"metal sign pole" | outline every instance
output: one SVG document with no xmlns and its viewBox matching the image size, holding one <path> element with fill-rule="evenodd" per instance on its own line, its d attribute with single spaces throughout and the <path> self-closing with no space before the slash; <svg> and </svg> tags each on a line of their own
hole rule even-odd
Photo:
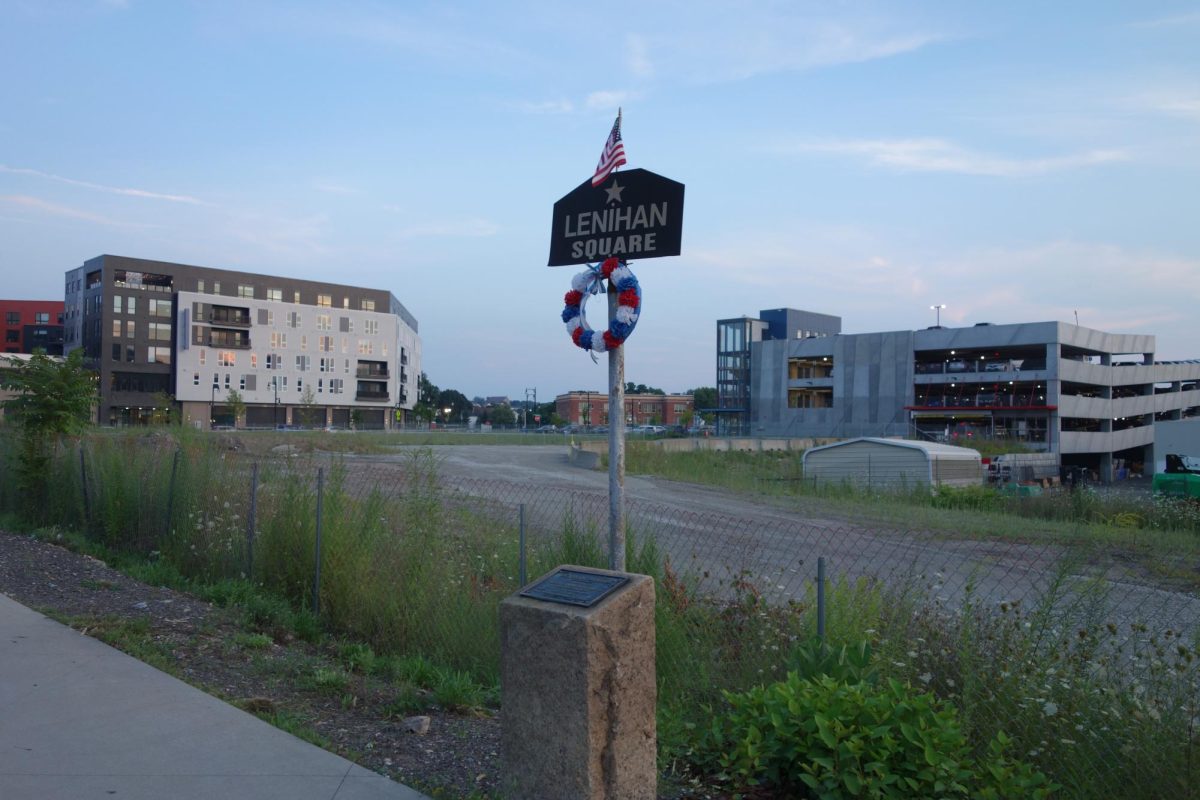
<svg viewBox="0 0 1200 800">
<path fill-rule="evenodd" d="M 609 569 L 616 571 L 625 571 L 625 520 L 624 497 L 625 457 L 624 372 L 624 357 L 626 344 L 608 352 L 609 380 L 609 549 Z M 618 306 L 618 293 L 610 280 L 608 295 L 608 316 L 610 325 L 615 317 Z"/>
</svg>

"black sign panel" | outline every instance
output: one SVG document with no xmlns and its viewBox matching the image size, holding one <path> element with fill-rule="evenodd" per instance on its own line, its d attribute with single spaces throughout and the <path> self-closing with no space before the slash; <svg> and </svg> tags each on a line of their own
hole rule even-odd
<svg viewBox="0 0 1200 800">
<path fill-rule="evenodd" d="M 601 574 L 560 568 L 520 593 L 521 596 L 551 602 L 590 607 L 630 580 L 627 576 Z"/>
<path fill-rule="evenodd" d="M 600 186 L 593 187 L 589 179 L 554 204 L 549 266 L 557 266 L 595 262 L 611 256 L 631 260 L 680 255 L 681 245 L 684 185 L 643 169 L 612 173 Z"/>
</svg>

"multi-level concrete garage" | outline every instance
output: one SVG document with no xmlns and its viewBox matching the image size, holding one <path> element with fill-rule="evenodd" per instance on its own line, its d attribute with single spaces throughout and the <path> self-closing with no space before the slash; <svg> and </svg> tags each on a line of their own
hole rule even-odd
<svg viewBox="0 0 1200 800">
<path fill-rule="evenodd" d="M 1152 470 L 1155 422 L 1200 416 L 1200 361 L 1159 362 L 1154 359 L 1155 339 L 1152 335 L 1112 334 L 1062 322 L 1042 322 L 855 334 L 830 333 L 814 335 L 784 321 L 803 319 L 806 312 L 785 309 L 763 312 L 761 317 L 718 321 L 718 384 L 721 426 L 726 430 L 759 435 L 809 437 L 903 436 L 952 443 L 975 437 L 1015 440 L 1031 448 L 1060 454 L 1062 464 L 1086 467 L 1109 479 L 1119 459 L 1134 469 Z M 722 375 L 722 329 L 739 323 L 747 332 L 745 367 L 742 373 Z"/>
<path fill-rule="evenodd" d="M 416 320 L 389 291 L 108 255 L 102 255 L 66 273 L 65 351 L 83 347 L 88 363 L 100 373 L 100 424 L 122 425 L 148 422 L 167 399 L 189 425 L 234 424 L 231 390 L 241 397 L 246 409 L 238 423 L 260 428 L 278 425 L 389 427 L 416 403 L 421 349 Z"/>
</svg>

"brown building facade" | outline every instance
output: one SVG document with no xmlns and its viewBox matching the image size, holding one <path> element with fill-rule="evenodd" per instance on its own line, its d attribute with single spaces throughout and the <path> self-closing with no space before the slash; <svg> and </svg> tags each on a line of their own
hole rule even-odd
<svg viewBox="0 0 1200 800">
<path fill-rule="evenodd" d="M 627 426 L 658 425 L 670 427 L 684 424 L 686 413 L 693 410 L 693 399 L 691 395 L 681 394 L 625 394 L 625 422 Z M 556 396 L 555 407 L 556 413 L 569 424 L 588 426 L 609 425 L 609 398 L 606 392 L 573 391 Z"/>
</svg>

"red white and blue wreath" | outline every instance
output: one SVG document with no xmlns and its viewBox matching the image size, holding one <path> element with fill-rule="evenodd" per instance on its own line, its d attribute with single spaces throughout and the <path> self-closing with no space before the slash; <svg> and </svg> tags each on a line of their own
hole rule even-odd
<svg viewBox="0 0 1200 800">
<path fill-rule="evenodd" d="M 572 288 L 564 297 L 565 307 L 562 313 L 562 319 L 573 342 L 582 349 L 599 353 L 613 350 L 621 346 L 635 328 L 641 305 L 641 292 L 640 285 L 630 269 L 616 258 L 610 257 L 602 263 L 574 276 L 571 284 Z M 588 326 L 584 312 L 587 296 L 602 292 L 605 279 L 611 280 L 618 295 L 618 308 L 607 330 L 601 336 Z"/>
</svg>

